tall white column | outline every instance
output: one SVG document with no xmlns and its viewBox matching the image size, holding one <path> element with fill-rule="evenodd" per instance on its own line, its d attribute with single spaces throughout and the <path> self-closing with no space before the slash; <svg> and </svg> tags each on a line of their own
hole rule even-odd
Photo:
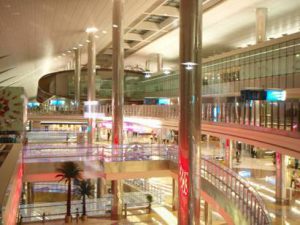
<svg viewBox="0 0 300 225">
<path fill-rule="evenodd" d="M 233 145 L 233 141 L 229 139 L 225 139 L 225 163 L 227 167 L 231 169 L 232 167 L 232 159 Z"/>
<path fill-rule="evenodd" d="M 75 68 L 74 72 L 75 70 L 74 89 L 74 98 L 76 106 L 76 108 L 78 108 L 80 104 L 80 82 L 81 68 L 81 64 L 80 49 L 74 49 L 74 54 Z"/>
<path fill-rule="evenodd" d="M 283 155 L 280 153 L 276 152 L 276 187 L 275 194 L 276 202 L 279 203 L 284 203 L 286 200 L 286 176 L 288 161 L 287 156 Z"/>
<path fill-rule="evenodd" d="M 95 39 L 94 32 L 90 32 L 89 34 L 88 32 L 88 62 L 87 66 L 88 80 L 88 93 L 87 97 L 89 102 L 91 101 L 95 101 L 96 99 L 95 81 L 96 73 L 96 56 Z M 88 120 L 88 128 L 89 126 L 88 133 L 88 144 L 93 144 L 95 124 L 94 120 L 90 117 Z"/>
<path fill-rule="evenodd" d="M 112 61 L 112 121 L 113 119 L 112 128 L 112 145 L 116 147 L 123 144 L 123 115 L 124 93 L 124 57 L 123 34 L 123 22 L 124 4 L 124 0 L 113 0 L 113 22 L 112 45 L 113 50 Z M 122 215 L 122 201 L 121 196 L 123 188 L 121 180 L 113 180 L 112 183 L 113 200 L 112 201 L 112 219 L 120 219 Z M 113 149 L 114 153 L 117 153 L 118 150 Z"/>
<path fill-rule="evenodd" d="M 267 8 L 257 8 L 256 11 L 256 42 L 259 43 L 266 41 L 266 35 L 267 17 L 267 12 L 268 12 Z"/>
<path fill-rule="evenodd" d="M 158 73 L 162 71 L 163 63 L 162 55 L 161 54 L 157 54 L 157 71 Z"/>
<path fill-rule="evenodd" d="M 179 132 L 179 198 L 178 225 L 196 225 L 200 224 L 200 189 L 201 147 L 201 99 L 201 60 L 202 56 L 201 52 L 202 48 L 202 0 L 181 0 L 180 5 L 180 109 Z"/>
</svg>

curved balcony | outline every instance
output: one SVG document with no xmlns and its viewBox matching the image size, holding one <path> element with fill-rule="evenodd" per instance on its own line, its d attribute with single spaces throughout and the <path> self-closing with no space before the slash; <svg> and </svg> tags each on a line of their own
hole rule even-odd
<svg viewBox="0 0 300 225">
<path fill-rule="evenodd" d="M 298 147 L 300 144 L 300 135 L 299 131 L 300 123 L 300 112 L 299 108 L 300 104 L 293 104 L 285 105 L 282 103 L 278 103 L 279 107 L 275 109 L 273 103 L 268 103 L 264 102 L 260 105 L 256 106 L 256 110 L 251 109 L 250 105 L 240 104 L 238 108 L 236 104 L 229 103 L 227 104 L 222 104 L 222 107 L 215 104 L 202 104 L 202 133 L 224 138 L 228 138 L 264 148 L 270 149 L 296 157 L 300 157 L 300 151 Z M 179 105 L 162 106 L 154 105 L 124 105 L 124 117 L 142 117 L 146 119 L 158 119 L 162 126 L 170 127 L 173 129 L 178 129 L 179 113 Z M 73 111 L 67 112 L 62 112 L 31 112 L 29 114 L 29 119 L 38 120 L 80 119 L 84 119 L 81 111 L 77 113 Z M 104 116 L 97 119 L 109 119 L 112 111 L 110 106 L 99 106 L 99 113 Z M 215 114 L 213 113 L 218 106 L 221 110 Z M 273 114 L 269 112 L 265 110 L 272 109 Z M 274 114 L 279 111 L 280 113 Z"/>
<path fill-rule="evenodd" d="M 44 76 L 38 81 L 38 87 L 37 100 L 42 103 L 53 96 L 62 97 L 70 99 L 74 99 L 74 70 L 66 70 L 52 73 Z M 96 69 L 96 97 L 99 99 L 111 99 L 112 86 L 111 73 L 111 69 Z M 124 91 L 126 99 L 134 100 L 138 99 L 139 100 L 144 99 L 141 97 L 141 92 L 138 87 L 137 82 L 145 78 L 143 72 L 125 70 L 125 91 Z M 81 75 L 80 92 L 80 96 L 81 100 L 87 100 L 87 70 L 82 68 Z"/>
</svg>

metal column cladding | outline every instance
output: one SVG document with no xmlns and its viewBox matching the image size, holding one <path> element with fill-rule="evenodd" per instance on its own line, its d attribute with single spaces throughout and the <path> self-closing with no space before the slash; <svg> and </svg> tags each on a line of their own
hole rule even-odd
<svg viewBox="0 0 300 225">
<path fill-rule="evenodd" d="M 200 152 L 201 138 L 201 78 L 201 60 L 202 38 L 202 0 L 192 0 L 188 1 L 182 0 L 180 7 L 180 112 L 179 135 L 179 199 L 178 224 L 182 225 L 189 224 L 200 224 L 200 162 L 201 156 Z"/>
<path fill-rule="evenodd" d="M 123 20 L 124 0 L 113 0 L 113 30 L 112 39 L 113 43 L 112 46 L 113 50 L 112 61 L 112 106 L 112 116 L 113 120 L 112 129 L 112 139 L 113 145 L 122 145 L 123 139 L 123 115 L 124 93 L 124 58 L 123 35 Z"/>
</svg>

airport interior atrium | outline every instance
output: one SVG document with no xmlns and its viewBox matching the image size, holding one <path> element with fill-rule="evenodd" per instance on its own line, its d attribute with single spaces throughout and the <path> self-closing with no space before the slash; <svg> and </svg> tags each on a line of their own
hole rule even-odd
<svg viewBox="0 0 300 225">
<path fill-rule="evenodd" d="M 57 225 L 72 224 L 95 225 L 257 225 L 300 225 L 300 0 L 0 0 L 0 225 Z"/>
</svg>

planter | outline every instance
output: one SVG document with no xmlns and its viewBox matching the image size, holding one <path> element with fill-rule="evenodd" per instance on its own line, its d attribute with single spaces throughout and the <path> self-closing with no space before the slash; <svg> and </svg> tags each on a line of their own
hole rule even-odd
<svg viewBox="0 0 300 225">
<path fill-rule="evenodd" d="M 87 219 L 87 215 L 82 215 L 81 219 L 83 220 L 81 221 L 86 221 Z"/>
<path fill-rule="evenodd" d="M 72 221 L 72 217 L 67 215 L 65 217 L 65 222 L 67 223 L 71 223 Z"/>
</svg>

